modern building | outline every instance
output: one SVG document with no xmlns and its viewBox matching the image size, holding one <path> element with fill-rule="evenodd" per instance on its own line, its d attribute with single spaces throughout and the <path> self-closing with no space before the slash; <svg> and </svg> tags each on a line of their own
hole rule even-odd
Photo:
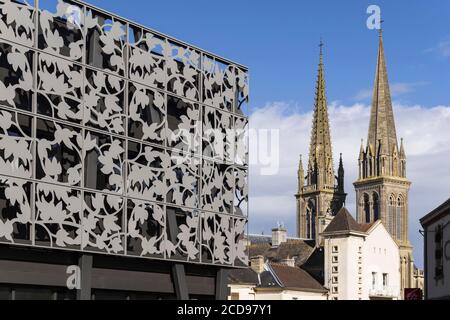
<svg viewBox="0 0 450 320">
<path fill-rule="evenodd" d="M 425 216 L 420 221 L 424 229 L 424 252 L 425 274 L 425 299 L 443 299 L 450 300 L 450 211 L 450 199 L 449 199 Z"/>
<path fill-rule="evenodd" d="M 297 235 L 301 238 L 315 240 L 317 247 L 323 244 L 320 235 L 336 214 L 345 202 L 346 196 L 344 189 L 344 169 L 341 155 L 337 177 L 335 174 L 327 105 L 322 46 L 321 42 L 320 49 L 320 58 L 316 88 L 314 112 L 308 163 L 306 176 L 301 156 L 298 173 L 298 191 L 296 195 L 297 209 Z"/>
<path fill-rule="evenodd" d="M 403 293 L 405 288 L 414 288 L 414 261 L 412 252 L 413 248 L 409 240 L 408 231 L 408 194 L 411 183 L 406 176 L 406 157 L 403 140 L 398 144 L 388 78 L 386 61 L 384 51 L 382 32 L 380 29 L 378 56 L 371 113 L 366 148 L 362 143 L 359 158 L 359 174 L 358 179 L 354 184 L 356 192 L 356 215 L 358 223 L 370 223 L 380 220 L 400 247 L 401 288 Z"/>
<path fill-rule="evenodd" d="M 227 295 L 227 270 L 248 266 L 248 259 L 244 237 L 247 221 L 247 195 L 248 147 L 246 137 L 248 122 L 244 112 L 248 99 L 248 71 L 246 67 L 77 0 L 39 1 L 1 1 L 0 6 L 0 299 L 225 299 Z"/>
<path fill-rule="evenodd" d="M 358 224 L 346 208 L 342 208 L 323 233 L 324 241 L 324 287 L 328 289 L 331 300 L 396 300 L 401 298 L 400 285 L 400 252 L 397 244 L 383 225 L 380 220 L 366 224 Z"/>
</svg>

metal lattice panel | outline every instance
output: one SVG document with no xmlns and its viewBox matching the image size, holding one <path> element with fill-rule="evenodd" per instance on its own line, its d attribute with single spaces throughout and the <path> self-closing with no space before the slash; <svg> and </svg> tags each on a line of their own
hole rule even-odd
<svg viewBox="0 0 450 320">
<path fill-rule="evenodd" d="M 246 68 L 78 1 L 49 1 L 0 1 L 0 243 L 33 246 L 209 264 L 244 266 L 248 263 L 243 236 L 247 224 L 248 180 L 248 164 L 247 119 L 242 111 L 248 99 L 248 76 Z"/>
</svg>

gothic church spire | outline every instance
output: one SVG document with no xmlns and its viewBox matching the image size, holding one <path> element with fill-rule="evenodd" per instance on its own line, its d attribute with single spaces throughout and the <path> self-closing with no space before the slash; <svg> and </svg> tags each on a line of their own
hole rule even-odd
<svg viewBox="0 0 450 320">
<path fill-rule="evenodd" d="M 384 53 L 383 40 L 382 32 L 380 30 L 379 40 L 378 59 L 377 63 L 373 97 L 372 106 L 368 136 L 368 145 L 371 149 L 374 155 L 390 155 L 394 150 L 398 150 L 397 138 L 391 99 L 387 70 L 386 61 Z"/>
<path fill-rule="evenodd" d="M 314 112 L 310 146 L 309 161 L 309 175 L 314 175 L 308 180 L 313 183 L 315 182 L 320 185 L 334 185 L 333 162 L 332 151 L 329 122 L 327 106 L 325 78 L 324 75 L 323 52 L 323 44 L 321 41 L 320 46 L 320 57 L 316 87 Z"/>
<path fill-rule="evenodd" d="M 341 159 L 337 176 L 335 175 L 331 141 L 330 128 L 328 115 L 324 72 L 323 55 L 323 44 L 321 41 L 320 46 L 320 55 L 316 85 L 313 122 L 312 127 L 309 155 L 307 166 L 306 179 L 304 179 L 302 161 L 300 161 L 298 175 L 298 185 L 299 189 L 296 195 L 297 203 L 297 220 L 298 236 L 302 238 L 315 240 L 316 246 L 323 245 L 323 238 L 321 234 L 328 224 L 343 205 L 347 196 L 344 191 L 344 171 L 342 159 Z"/>
</svg>

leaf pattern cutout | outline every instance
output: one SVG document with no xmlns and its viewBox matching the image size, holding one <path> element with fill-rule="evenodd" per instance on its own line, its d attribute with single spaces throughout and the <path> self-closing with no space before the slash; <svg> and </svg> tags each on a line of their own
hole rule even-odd
<svg viewBox="0 0 450 320">
<path fill-rule="evenodd" d="M 115 134 L 122 134 L 125 132 L 124 123 L 125 116 L 124 107 L 124 101 L 125 81 L 117 77 L 99 71 L 87 70 L 86 75 L 87 79 L 85 88 L 86 92 L 84 100 L 85 104 L 84 115 L 84 121 L 86 125 L 96 128 L 108 131 Z"/>
<path fill-rule="evenodd" d="M 32 105 L 32 96 L 31 91 L 33 87 L 32 62 L 32 52 L 24 47 L 17 45 L 11 45 L 0 41 L 0 65 L 2 68 L 2 72 L 0 75 L 0 103 L 9 107 L 31 111 Z"/>
<path fill-rule="evenodd" d="M 236 117 L 234 125 L 235 131 L 235 142 L 234 163 L 238 165 L 248 167 L 248 152 L 249 148 L 248 143 L 248 120 L 245 118 Z"/>
<path fill-rule="evenodd" d="M 4 203 L 1 207 L 0 216 L 0 241 L 8 243 L 31 243 L 30 234 L 32 219 L 32 210 L 30 205 L 31 201 L 31 183 L 21 179 L 9 178 L 0 176 L 0 196 Z"/>
<path fill-rule="evenodd" d="M 17 42 L 30 47 L 33 46 L 34 40 L 34 27 L 35 11 L 34 7 L 26 2 L 20 3 L 16 1 L 6 0 L 2 0 L 0 3 L 0 33 L 2 38 L 11 41 Z"/>
<path fill-rule="evenodd" d="M 61 183 L 72 186 L 79 186 L 81 182 L 82 164 L 82 152 L 79 138 L 81 134 L 80 130 L 53 122 L 38 119 L 37 122 L 37 177 L 45 182 L 57 183 Z"/>
<path fill-rule="evenodd" d="M 79 123 L 83 120 L 82 96 L 83 82 L 83 73 L 82 68 L 66 60 L 58 58 L 45 54 L 40 54 L 38 62 L 38 82 L 37 86 L 38 100 L 38 112 L 50 117 L 72 122 Z"/>
<path fill-rule="evenodd" d="M 41 245 L 53 247 L 80 249 L 82 233 L 81 230 L 82 205 L 81 200 L 81 192 L 59 186 L 52 186 L 41 183 L 36 185 L 36 216 L 35 220 L 36 238 L 36 242 Z"/>
<path fill-rule="evenodd" d="M 107 16 L 93 9 L 87 9 L 86 15 L 84 18 L 84 23 L 86 24 L 87 32 L 86 43 L 87 53 L 86 53 L 88 64 L 95 67 L 115 73 L 122 76 L 125 74 L 125 57 L 124 53 L 126 42 L 126 24 L 112 17 Z"/>
<path fill-rule="evenodd" d="M 205 106 L 203 110 L 203 126 L 202 130 L 203 148 L 203 156 L 213 159 L 218 162 L 225 163 L 233 163 L 235 144 L 235 130 L 233 130 L 232 116 L 230 114 L 221 112 L 214 108 L 208 107 Z"/>
<path fill-rule="evenodd" d="M 135 84 L 130 84 L 129 97 L 129 106 L 128 133 L 129 137 L 154 143 L 163 144 L 165 140 L 166 111 L 164 94 L 158 91 L 149 89 L 141 85 Z"/>
<path fill-rule="evenodd" d="M 235 184 L 234 207 L 234 214 L 241 216 L 248 216 L 248 174 L 246 170 L 240 168 L 236 168 L 235 173 Z"/>
<path fill-rule="evenodd" d="M 227 165 L 214 163 L 209 161 L 203 161 L 202 171 L 202 200 L 203 210 L 225 213 L 231 213 L 233 205 L 233 192 L 234 182 L 233 167 Z"/>
<path fill-rule="evenodd" d="M 3 110 L 0 110 L 0 174 L 3 175 L 28 179 L 32 178 L 33 162 L 32 147 L 33 149 L 32 128 L 32 118 L 28 116 L 15 112 Z"/>
<path fill-rule="evenodd" d="M 236 76 L 235 75 L 234 67 L 230 65 L 210 57 L 204 55 L 203 60 L 203 86 L 204 94 L 203 98 L 205 104 L 220 109 L 225 109 L 231 111 L 233 107 L 235 99 Z"/>
<path fill-rule="evenodd" d="M 96 251 L 97 250 L 118 254 L 124 252 L 124 238 L 125 234 L 123 230 L 123 214 L 124 203 L 123 198 L 115 196 L 107 195 L 96 193 L 85 193 L 84 200 L 84 212 L 82 228 L 83 228 L 82 247 L 83 249 Z"/>
<path fill-rule="evenodd" d="M 129 216 L 128 214 L 127 235 L 128 253 L 143 256 L 164 256 L 164 249 L 161 247 L 165 239 L 166 225 L 165 213 L 163 208 L 156 204 L 152 204 L 148 202 L 136 200 L 129 200 L 128 205 Z"/>
<path fill-rule="evenodd" d="M 162 247 L 165 252 L 167 258 L 171 258 L 176 260 L 195 261 L 199 259 L 200 248 L 199 237 L 200 219 L 201 219 L 200 215 L 197 211 L 193 211 L 177 208 L 167 207 L 166 217 L 171 214 L 176 216 L 176 222 L 177 224 L 175 230 L 177 230 L 176 236 L 172 235 L 168 235 L 165 241 L 163 242 Z"/>
<path fill-rule="evenodd" d="M 143 199 L 154 199 L 158 201 L 164 201 L 168 188 L 165 179 L 166 178 L 165 173 L 169 167 L 171 161 L 166 153 L 161 149 L 153 148 L 149 146 L 145 146 L 141 144 L 130 142 L 129 145 L 129 158 L 127 166 L 128 170 L 127 181 L 127 194 L 132 197 Z"/>
<path fill-rule="evenodd" d="M 40 12 L 39 17 L 39 45 L 41 49 L 52 54 L 60 55 L 74 61 L 80 62 L 83 56 L 84 44 L 85 40 L 84 27 L 83 7 L 72 2 L 58 0 L 56 8 L 51 8 L 53 12 L 50 12 L 49 8 Z"/>
</svg>

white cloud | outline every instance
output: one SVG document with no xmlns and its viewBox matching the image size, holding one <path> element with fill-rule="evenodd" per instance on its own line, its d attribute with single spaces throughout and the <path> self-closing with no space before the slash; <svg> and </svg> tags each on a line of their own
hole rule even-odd
<svg viewBox="0 0 450 320">
<path fill-rule="evenodd" d="M 406 83 L 402 82 L 394 83 L 390 85 L 390 89 L 392 97 L 397 97 L 407 93 L 410 93 L 415 91 L 417 87 L 428 85 L 430 83 L 423 81 L 419 81 L 421 82 Z M 359 101 L 367 100 L 368 99 L 372 98 L 373 94 L 373 89 L 364 89 L 360 91 L 359 91 L 354 98 L 354 100 Z"/>
<path fill-rule="evenodd" d="M 404 137 L 408 160 L 407 167 L 408 178 L 412 181 L 409 203 L 410 217 L 410 238 L 415 248 L 415 257 L 418 264 L 422 265 L 422 239 L 418 231 L 420 228 L 419 219 L 450 196 L 450 125 L 450 106 L 439 106 L 432 108 L 424 108 L 420 106 L 406 106 L 395 104 L 394 108 L 398 137 Z M 290 105 L 282 103 L 275 103 L 255 111 L 250 118 L 251 129 L 280 128 L 280 172 L 274 176 L 260 176 L 258 165 L 250 165 L 250 232 L 259 233 L 263 231 L 268 232 L 279 222 L 284 222 L 291 235 L 295 235 L 296 223 L 296 206 L 294 194 L 297 190 L 297 174 L 299 155 L 302 154 L 307 160 L 310 137 L 312 112 L 290 112 Z M 347 106 L 332 103 L 329 107 L 334 159 L 337 163 L 339 153 L 343 153 L 346 189 L 348 194 L 347 206 L 351 212 L 355 214 L 355 204 L 353 183 L 356 179 L 358 154 L 362 137 L 366 140 L 369 121 L 370 107 L 362 104 Z"/>
<path fill-rule="evenodd" d="M 445 58 L 450 56 L 450 40 L 446 39 L 448 40 L 443 40 L 438 43 L 435 47 L 430 48 L 424 51 L 427 53 L 431 52 L 435 52 L 441 56 Z"/>
</svg>

